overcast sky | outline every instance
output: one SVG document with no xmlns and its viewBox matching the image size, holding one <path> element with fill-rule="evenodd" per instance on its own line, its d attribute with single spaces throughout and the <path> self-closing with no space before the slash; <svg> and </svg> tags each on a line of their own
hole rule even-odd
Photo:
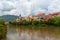
<svg viewBox="0 0 60 40">
<path fill-rule="evenodd" d="M 44 13 L 48 14 L 49 13 L 56 12 L 60 11 L 60 0 L 0 0 L 0 16 L 3 15 L 17 15 L 21 14 L 23 16 L 27 16 L 31 14 L 35 15 L 39 13 Z"/>
</svg>

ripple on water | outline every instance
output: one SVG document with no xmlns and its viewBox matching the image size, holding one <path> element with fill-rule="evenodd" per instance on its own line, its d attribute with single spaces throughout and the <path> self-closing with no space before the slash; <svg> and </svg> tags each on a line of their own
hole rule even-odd
<svg viewBox="0 0 60 40">
<path fill-rule="evenodd" d="M 59 35 L 60 31 L 60 28 L 41 28 L 37 30 L 33 29 L 33 30 L 28 28 L 28 29 L 25 30 L 25 29 L 17 27 L 11 27 L 8 29 L 7 36 L 7 40 L 60 40 L 60 33 Z"/>
</svg>

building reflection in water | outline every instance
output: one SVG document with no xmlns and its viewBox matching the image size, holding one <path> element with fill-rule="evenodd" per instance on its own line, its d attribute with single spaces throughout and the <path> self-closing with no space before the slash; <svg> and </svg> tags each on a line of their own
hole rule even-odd
<svg viewBox="0 0 60 40">
<path fill-rule="evenodd" d="M 7 34 L 7 40 L 60 40 L 60 36 L 59 35 L 57 36 L 55 35 L 58 35 L 53 32 L 52 31 L 56 29 L 53 29 L 51 32 L 49 29 L 45 29 L 35 30 L 26 29 L 26 30 L 16 27 L 17 28 L 12 27 L 14 28 L 7 29 L 9 30 Z"/>
</svg>

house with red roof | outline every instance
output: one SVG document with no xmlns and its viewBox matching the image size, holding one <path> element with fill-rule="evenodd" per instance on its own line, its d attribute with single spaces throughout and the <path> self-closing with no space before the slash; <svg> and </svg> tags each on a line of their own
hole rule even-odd
<svg viewBox="0 0 60 40">
<path fill-rule="evenodd" d="M 19 18 L 16 19 L 16 21 L 25 20 L 29 21 L 32 20 L 41 20 L 48 21 L 50 19 L 55 17 L 56 16 L 60 17 L 60 12 L 53 12 L 55 13 L 51 13 L 47 15 L 44 14 L 46 13 L 40 13 L 36 15 L 29 15 L 29 16 L 25 18 L 21 17 L 21 16 L 20 14 Z"/>
<path fill-rule="evenodd" d="M 51 14 L 49 14 L 44 17 L 44 21 L 47 21 L 52 18 L 53 15 Z"/>
<path fill-rule="evenodd" d="M 46 15 L 42 13 L 37 14 L 39 15 L 30 15 L 25 19 L 29 21 L 30 20 L 39 20 L 44 19 L 42 18 Z"/>
<path fill-rule="evenodd" d="M 53 17 L 54 16 L 60 17 L 60 12 L 56 12 L 52 13 Z"/>
<path fill-rule="evenodd" d="M 32 19 L 35 20 L 40 20 L 44 18 L 45 14 L 44 13 L 40 13 L 35 16 L 32 16 Z"/>
<path fill-rule="evenodd" d="M 46 15 L 46 17 L 44 17 L 44 21 L 48 21 L 50 19 L 56 17 L 54 16 L 60 17 L 60 12 L 56 12 Z"/>
<path fill-rule="evenodd" d="M 44 19 L 45 15 L 44 13 L 41 13 L 37 15 L 39 17 L 37 18 L 41 20 L 42 19 Z"/>
</svg>

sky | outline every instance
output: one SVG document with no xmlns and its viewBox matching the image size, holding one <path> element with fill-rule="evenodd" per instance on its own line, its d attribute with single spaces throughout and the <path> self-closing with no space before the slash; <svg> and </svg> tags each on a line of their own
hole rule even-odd
<svg viewBox="0 0 60 40">
<path fill-rule="evenodd" d="M 5 15 L 15 15 L 19 16 L 20 14 L 24 17 L 26 17 L 32 14 L 32 15 L 36 15 L 40 13 L 45 13 L 46 14 L 55 12 L 59 12 L 60 10 L 60 0 L 0 0 L 0 16 Z"/>
</svg>

